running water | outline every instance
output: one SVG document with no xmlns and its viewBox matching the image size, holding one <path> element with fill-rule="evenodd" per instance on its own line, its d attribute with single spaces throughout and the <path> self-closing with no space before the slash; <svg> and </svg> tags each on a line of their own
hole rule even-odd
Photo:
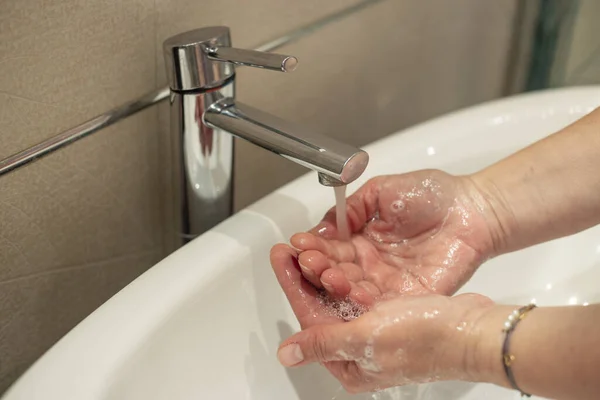
<svg viewBox="0 0 600 400">
<path fill-rule="evenodd" d="M 334 190 L 336 201 L 336 222 L 339 235 L 339 238 L 344 241 L 350 240 L 350 232 L 347 219 L 346 196 L 346 184 L 341 186 L 335 186 Z"/>
</svg>

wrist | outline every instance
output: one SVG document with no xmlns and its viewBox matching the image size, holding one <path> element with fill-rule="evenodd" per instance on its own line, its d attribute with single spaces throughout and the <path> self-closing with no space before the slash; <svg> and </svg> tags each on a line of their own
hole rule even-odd
<svg viewBox="0 0 600 400">
<path fill-rule="evenodd" d="M 482 215 L 484 221 L 486 221 L 488 231 L 491 238 L 491 244 L 490 257 L 494 257 L 510 251 L 510 246 L 509 239 L 512 237 L 511 232 L 515 232 L 517 223 L 515 216 L 505 195 L 502 191 L 492 180 L 487 178 L 484 172 L 480 172 L 469 175 L 463 177 L 470 187 L 470 196 L 475 203 L 476 208 Z"/>
<path fill-rule="evenodd" d="M 502 363 L 502 347 L 504 339 L 503 326 L 508 316 L 515 307 L 494 305 L 478 312 L 473 314 L 471 322 L 471 330 L 469 331 L 465 365 L 466 372 L 471 381 L 490 383 L 506 387 L 510 387 Z"/>
</svg>

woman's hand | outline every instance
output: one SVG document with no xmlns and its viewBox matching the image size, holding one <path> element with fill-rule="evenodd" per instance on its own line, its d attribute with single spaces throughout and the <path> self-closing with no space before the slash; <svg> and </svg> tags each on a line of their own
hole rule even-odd
<svg viewBox="0 0 600 400">
<path fill-rule="evenodd" d="M 276 245 L 271 252 L 271 262 L 278 280 L 303 330 L 284 341 L 279 348 L 278 357 L 284 366 L 298 366 L 320 361 L 350 392 L 370 391 L 398 385 L 437 380 L 462 380 L 492 383 L 510 388 L 501 360 L 503 337 L 502 329 L 507 318 L 519 306 L 493 305 L 486 297 L 470 294 L 448 297 L 440 295 L 402 296 L 379 302 L 369 311 L 345 300 L 331 300 L 303 278 L 298 264 L 296 251 L 285 245 Z M 510 343 L 510 352 L 517 357 L 512 369 L 521 390 L 540 396 L 559 399 L 597 399 L 600 392 L 600 381 L 597 376 L 600 369 L 600 322 L 600 309 L 600 305 L 537 308 L 521 322 Z M 352 318 L 344 318 L 342 310 L 350 312 Z"/>
<path fill-rule="evenodd" d="M 452 298 L 439 295 L 405 296 L 378 303 L 373 309 L 351 322 L 313 326 L 287 339 L 280 347 L 278 354 L 281 363 L 286 366 L 298 366 L 320 361 L 340 381 L 346 390 L 353 393 L 378 390 L 396 386 L 444 380 L 476 380 L 472 367 L 474 360 L 474 345 L 478 336 L 472 331 L 477 320 L 493 305 L 490 299 L 479 295 L 467 294 Z"/>
<path fill-rule="evenodd" d="M 295 234 L 290 242 L 299 252 L 298 260 L 305 278 L 318 288 L 323 288 L 336 297 L 346 297 L 365 305 L 369 306 L 379 299 L 400 294 L 453 294 L 469 279 L 482 262 L 492 256 L 499 231 L 494 213 L 490 210 L 485 199 L 469 178 L 453 176 L 437 170 L 425 170 L 401 175 L 383 176 L 372 179 L 347 199 L 347 215 L 352 238 L 348 241 L 340 240 L 335 221 L 335 209 L 331 209 L 320 224 L 307 233 Z"/>
<path fill-rule="evenodd" d="M 284 366 L 298 366 L 313 362 L 320 362 L 351 392 L 371 391 L 404 384 L 449 379 L 474 379 L 471 370 L 487 371 L 476 367 L 487 363 L 480 361 L 473 349 L 478 347 L 480 329 L 473 330 L 474 325 L 483 313 L 490 309 L 491 300 L 479 295 L 464 295 L 449 297 L 440 295 L 402 296 L 378 303 L 369 311 L 348 300 L 333 300 L 303 278 L 297 260 L 297 251 L 281 243 L 271 250 L 271 262 L 276 276 L 303 330 L 282 342 L 277 355 Z M 502 327 L 502 322 L 493 322 L 493 328 Z M 349 317 L 342 315 L 343 311 L 350 313 Z M 497 354 L 499 348 L 488 353 Z"/>
</svg>

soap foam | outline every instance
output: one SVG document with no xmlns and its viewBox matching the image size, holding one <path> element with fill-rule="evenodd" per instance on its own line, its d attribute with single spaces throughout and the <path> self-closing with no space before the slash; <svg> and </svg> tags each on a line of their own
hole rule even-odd
<svg viewBox="0 0 600 400">
<path fill-rule="evenodd" d="M 345 321 L 349 321 L 359 317 L 368 310 L 366 307 L 348 298 L 342 299 L 335 299 L 329 296 L 325 291 L 321 291 L 318 296 L 318 299 L 327 314 L 334 316 Z"/>
</svg>

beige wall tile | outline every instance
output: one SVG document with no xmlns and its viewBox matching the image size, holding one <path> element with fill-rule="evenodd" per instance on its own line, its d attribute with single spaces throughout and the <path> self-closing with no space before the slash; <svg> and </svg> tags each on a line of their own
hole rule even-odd
<svg viewBox="0 0 600 400">
<path fill-rule="evenodd" d="M 155 123 L 154 113 L 150 111 L 139 114 L 99 134 L 94 135 L 44 159 L 2 178 L 0 197 L 0 280 L 8 279 L 54 269 L 68 267 L 124 255 L 161 248 L 160 194 L 160 181 L 158 181 L 156 137 L 153 127 Z"/>
<path fill-rule="evenodd" d="M 153 108 L 0 179 L 0 361 L 0 392 L 59 337 L 116 291 L 162 257 L 162 233 L 157 113 Z M 156 84 L 155 14 L 153 0 L 130 1 L 108 0 L 50 2 L 38 0 L 0 2 L 0 159 L 155 88 Z"/>
<path fill-rule="evenodd" d="M 0 282 L 0 361 L 0 394 L 4 391 L 30 364 L 76 324 L 160 258 L 160 251 L 153 250 L 145 252 L 61 270 L 49 273 L 42 273 L 28 277 Z"/>
<path fill-rule="evenodd" d="M 97 0 L 91 1 L 69 0 L 57 2 L 27 0 L 18 2 L 8 1 L 0 2 L 0 105 L 2 109 L 0 123 L 0 157 L 52 135 L 127 100 L 132 99 L 155 87 L 154 40 L 154 23 L 153 2 L 148 0 L 127 1 L 113 0 Z"/>
</svg>

